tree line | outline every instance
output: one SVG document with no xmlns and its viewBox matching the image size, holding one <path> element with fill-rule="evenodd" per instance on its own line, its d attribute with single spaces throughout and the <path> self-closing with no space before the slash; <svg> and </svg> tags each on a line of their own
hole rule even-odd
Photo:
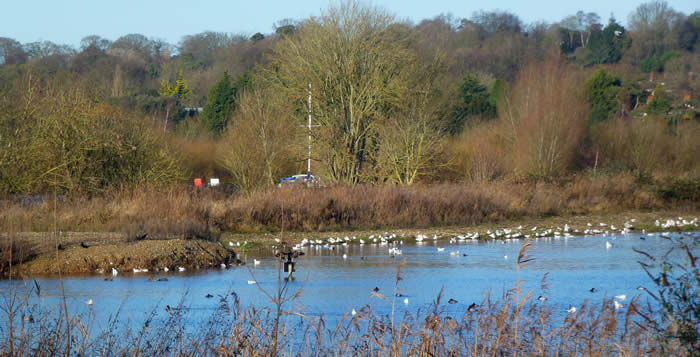
<svg viewBox="0 0 700 357">
<path fill-rule="evenodd" d="M 219 176 L 242 191 L 250 192 L 272 185 L 282 176 L 306 171 L 307 135 L 312 137 L 312 172 L 325 182 L 414 184 L 418 182 L 556 179 L 578 173 L 698 176 L 700 115 L 696 107 L 700 93 L 700 12 L 685 14 L 675 11 L 666 1 L 648 1 L 630 12 L 626 27 L 612 17 L 604 22 L 597 13 L 580 11 L 554 23 L 525 23 L 513 12 L 479 11 L 464 19 L 445 14 L 416 24 L 400 21 L 383 9 L 348 0 L 332 6 L 313 18 L 278 21 L 274 33 L 249 36 L 212 32 L 184 36 L 178 45 L 132 33 L 112 41 L 95 35 L 85 37 L 78 49 L 45 41 L 23 44 L 9 38 L 0 38 L 0 189 L 5 194 L 40 192 L 52 189 L 68 192 L 97 192 L 120 185 L 181 183 L 195 176 Z M 305 125 L 309 111 L 314 124 L 310 133 Z"/>
</svg>

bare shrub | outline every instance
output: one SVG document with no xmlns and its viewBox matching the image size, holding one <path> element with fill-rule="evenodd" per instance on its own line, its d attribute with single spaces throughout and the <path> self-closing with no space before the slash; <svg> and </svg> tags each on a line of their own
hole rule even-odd
<svg viewBox="0 0 700 357">
<path fill-rule="evenodd" d="M 234 184 L 242 191 L 251 192 L 266 186 L 274 186 L 276 178 L 295 171 L 295 165 L 300 166 L 300 148 L 299 141 L 302 130 L 300 126 L 301 122 L 294 122 L 294 118 L 289 115 L 288 106 L 279 96 L 268 89 L 258 86 L 241 97 L 239 108 L 233 120 L 233 124 L 222 139 L 218 155 L 220 164 L 232 176 Z"/>
<path fill-rule="evenodd" d="M 500 120 L 505 121 L 507 129 L 506 136 L 512 144 L 509 154 L 512 167 L 516 175 L 528 175 L 540 177 L 562 176 L 571 165 L 584 130 L 584 122 L 588 109 L 580 83 L 582 83 L 579 71 L 563 62 L 561 58 L 553 57 L 546 61 L 530 64 L 522 70 L 510 94 L 501 107 Z"/>
<path fill-rule="evenodd" d="M 503 142 L 501 135 L 499 133 L 501 123 L 488 123 L 464 130 L 460 136 L 450 142 L 448 154 L 452 159 L 452 168 L 457 174 L 457 178 L 469 181 L 480 182 L 485 183 L 503 177 L 506 172 L 506 164 L 504 160 L 504 154 L 507 144 Z"/>
</svg>

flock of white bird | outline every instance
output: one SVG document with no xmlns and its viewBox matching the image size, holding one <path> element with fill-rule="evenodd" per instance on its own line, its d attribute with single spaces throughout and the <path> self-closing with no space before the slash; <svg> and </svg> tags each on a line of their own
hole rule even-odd
<svg viewBox="0 0 700 357">
<path fill-rule="evenodd" d="M 540 229 L 536 226 L 526 229 L 522 225 L 515 228 L 505 228 L 486 231 L 484 235 L 479 232 L 472 232 L 451 236 L 440 236 L 435 234 L 430 237 L 424 234 L 416 234 L 413 238 L 418 245 L 431 241 L 449 238 L 449 243 L 465 242 L 474 242 L 484 239 L 500 240 L 503 244 L 529 238 L 540 239 L 566 239 L 576 234 L 606 236 L 616 234 L 628 234 L 634 230 L 635 219 L 630 219 L 620 227 L 602 222 L 600 222 L 595 229 L 593 223 L 587 223 L 587 228 L 582 231 L 572 229 L 569 225 Z M 377 244 L 381 246 L 388 246 L 388 254 L 392 256 L 403 255 L 400 247 L 408 237 L 404 234 L 384 232 L 384 234 L 371 235 L 365 238 L 360 238 L 356 236 L 332 237 L 325 239 L 305 238 L 291 249 L 300 250 L 305 248 L 326 249 L 332 250 L 337 246 L 346 246 L 350 244 Z M 677 219 L 668 219 L 664 221 L 655 220 L 655 226 L 661 229 L 688 228 L 698 228 L 698 218 L 688 220 L 678 216 Z M 614 302 L 615 309 L 623 308 L 623 304 L 619 302 L 625 300 L 626 295 L 616 295 Z M 133 268 L 132 273 L 147 273 L 149 269 Z M 605 248 L 609 249 L 615 247 L 611 241 L 605 241 Z M 229 242 L 229 246 L 241 247 L 241 242 Z M 452 256 L 460 256 L 460 250 L 448 252 Z M 111 269 L 112 276 L 116 276 L 120 273 L 115 268 Z M 576 313 L 576 307 L 571 307 L 566 310 L 570 313 Z M 261 264 L 260 260 L 254 258 L 253 263 L 256 267 Z M 649 236 L 656 235 L 642 230 L 642 234 Z M 445 252 L 445 247 L 438 247 L 437 252 Z M 179 272 L 185 272 L 185 267 L 177 267 Z M 85 303 L 92 306 L 94 300 L 90 299 Z M 248 284 L 257 284 L 256 280 L 248 280 Z M 661 237 L 669 237 L 668 233 L 660 233 Z M 170 270 L 166 267 L 162 267 L 163 273 Z M 341 258 L 347 259 L 348 255 L 344 253 Z M 406 297 L 403 302 L 408 305 L 408 301 Z M 509 259 L 506 254 L 503 259 Z M 222 263 L 222 268 L 227 267 Z M 247 245 L 247 241 L 242 244 Z"/>
<path fill-rule="evenodd" d="M 482 240 L 498 240 L 502 243 L 516 242 L 522 239 L 532 238 L 536 240 L 543 239 L 567 239 L 576 235 L 600 235 L 604 237 L 619 234 L 630 234 L 634 229 L 635 219 L 630 219 L 619 227 L 612 224 L 601 222 L 595 226 L 590 222 L 586 224 L 587 228 L 581 231 L 572 228 L 567 224 L 561 226 L 546 228 L 540 228 L 536 226 L 526 228 L 521 225 L 515 228 L 504 228 L 479 232 L 471 232 L 454 235 L 439 235 L 434 233 L 431 237 L 425 234 L 416 234 L 412 237 L 418 245 L 431 241 L 437 241 L 443 239 L 449 239 L 449 243 L 466 242 L 474 242 Z M 356 236 L 332 237 L 324 239 L 316 238 L 305 238 L 291 249 L 298 250 L 309 248 L 334 250 L 336 246 L 347 246 L 351 244 L 377 244 L 381 246 L 389 246 L 388 254 L 392 256 L 402 255 L 400 247 L 408 237 L 403 233 L 399 235 L 395 233 L 384 232 L 384 234 L 374 234 L 364 238 L 360 238 Z M 684 227 L 698 227 L 698 218 L 688 220 L 678 217 L 678 219 L 667 219 L 663 223 L 657 220 L 655 223 L 658 228 L 665 229 Z M 609 249 L 615 246 L 611 241 L 605 241 L 605 247 Z M 648 233 L 643 229 L 641 233 L 651 237 L 656 233 Z M 449 255 L 460 255 L 459 251 L 451 251 Z M 228 242 L 232 246 L 240 246 L 240 242 L 236 243 Z M 436 251 L 444 252 L 445 248 L 439 247 Z M 668 233 L 659 233 L 663 237 L 668 237 Z M 348 259 L 345 253 L 342 258 Z"/>
</svg>

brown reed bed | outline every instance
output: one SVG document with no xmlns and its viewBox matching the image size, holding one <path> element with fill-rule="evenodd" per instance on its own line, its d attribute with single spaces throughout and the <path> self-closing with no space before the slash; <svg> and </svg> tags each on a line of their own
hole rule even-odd
<svg viewBox="0 0 700 357">
<path fill-rule="evenodd" d="M 316 188 L 292 187 L 274 188 L 248 195 L 227 193 L 216 190 L 197 190 L 184 186 L 148 187 L 113 190 L 97 196 L 71 195 L 57 201 L 55 210 L 52 196 L 29 202 L 9 199 L 0 201 L 0 221 L 11 225 L 19 232 L 47 232 L 55 225 L 59 231 L 92 232 L 121 232 L 132 238 L 147 233 L 152 238 L 184 237 L 216 240 L 220 232 L 254 232 L 279 231 L 283 221 L 289 231 L 335 231 L 382 228 L 419 228 L 456 225 L 466 226 L 532 217 L 578 215 L 611 213 L 628 210 L 657 210 L 666 209 L 698 211 L 700 204 L 692 195 L 679 198 L 660 189 L 661 185 L 641 185 L 634 176 L 623 175 L 611 177 L 580 176 L 557 182 L 521 182 L 497 181 L 485 183 L 444 184 L 403 186 L 387 185 L 332 185 Z M 700 189 L 681 185 L 682 190 L 691 191 Z"/>
</svg>

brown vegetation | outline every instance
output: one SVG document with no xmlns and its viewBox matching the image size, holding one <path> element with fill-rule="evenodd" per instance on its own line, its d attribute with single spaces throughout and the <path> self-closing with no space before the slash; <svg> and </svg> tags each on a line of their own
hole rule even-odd
<svg viewBox="0 0 700 357">
<path fill-rule="evenodd" d="M 237 232 L 279 230 L 284 222 L 285 230 L 304 231 L 340 230 L 383 227 L 406 228 L 457 225 L 472 225 L 516 218 L 639 210 L 698 208 L 694 197 L 700 189 L 693 181 L 659 181 L 641 182 L 633 175 L 611 177 L 603 176 L 594 177 L 580 176 L 552 183 L 499 181 L 488 183 L 445 184 L 404 186 L 338 185 L 317 188 L 287 187 L 262 191 L 252 195 L 231 195 L 217 190 L 198 190 L 184 187 L 123 189 L 96 196 L 71 195 L 57 202 L 56 219 L 57 230 L 123 232 L 130 236 L 145 232 L 151 237 L 197 237 L 214 238 L 223 231 Z M 7 200 L 0 202 L 0 221 L 12 224 L 17 231 L 52 231 L 54 221 L 54 202 L 50 196 L 31 200 Z"/>
</svg>

